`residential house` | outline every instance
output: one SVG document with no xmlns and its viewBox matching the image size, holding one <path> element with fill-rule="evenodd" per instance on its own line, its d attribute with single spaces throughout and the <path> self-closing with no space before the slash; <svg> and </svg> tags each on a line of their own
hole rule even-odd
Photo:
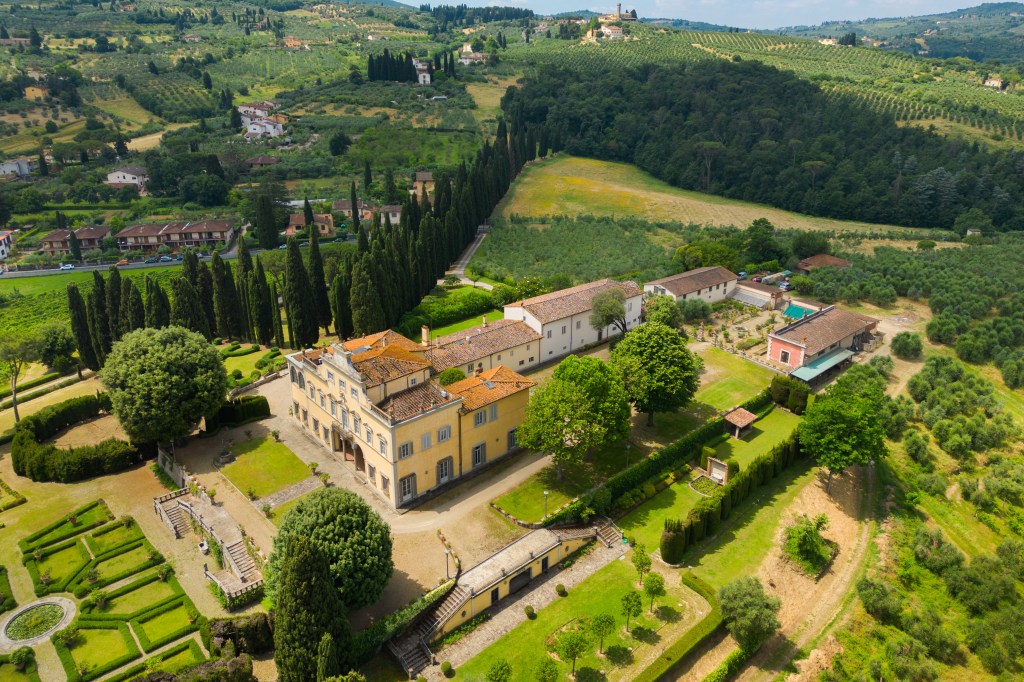
<svg viewBox="0 0 1024 682">
<path fill-rule="evenodd" d="M 115 170 L 107 174 L 106 184 L 116 188 L 131 186 L 137 187 L 140 191 L 144 190 L 147 177 L 147 173 L 146 168 L 138 166 L 130 166 Z"/>
<path fill-rule="evenodd" d="M 10 37 L 0 39 L 0 46 L 11 47 L 30 47 L 31 43 L 30 38 L 16 38 Z"/>
<path fill-rule="evenodd" d="M 202 40 L 200 36 L 196 34 L 184 34 L 180 37 L 182 41 L 192 43 L 198 43 Z"/>
<path fill-rule="evenodd" d="M 109 236 L 111 230 L 109 226 L 101 225 L 92 225 L 76 228 L 74 232 L 82 252 L 102 248 L 102 241 Z M 70 242 L 71 230 L 64 229 L 50 232 L 41 239 L 41 249 L 45 254 L 53 256 L 58 255 L 66 255 L 71 253 Z"/>
<path fill-rule="evenodd" d="M 828 46 L 838 46 L 838 42 L 837 39 L 829 37 L 831 38 L 818 39 L 818 43 Z"/>
<path fill-rule="evenodd" d="M 815 269 L 823 267 L 833 267 L 839 269 L 845 269 L 852 265 L 851 261 L 840 258 L 827 254 L 819 254 L 801 260 L 797 266 L 796 271 L 802 274 L 808 274 Z"/>
<path fill-rule="evenodd" d="M 289 223 L 286 229 L 286 236 L 290 237 L 298 235 L 303 238 L 308 238 L 309 230 L 306 224 L 304 213 L 296 213 L 289 216 Z M 325 214 L 314 214 L 314 219 L 313 224 L 317 227 L 319 238 L 335 235 L 335 228 L 332 214 L 329 213 Z"/>
<path fill-rule="evenodd" d="M 294 37 L 295 36 L 284 36 L 283 41 L 283 46 L 287 49 L 293 49 L 310 51 L 310 48 L 307 42 Z"/>
<path fill-rule="evenodd" d="M 722 266 L 707 266 L 662 278 L 646 283 L 643 288 L 647 296 L 670 295 L 677 301 L 694 300 L 702 300 L 713 303 L 730 298 L 738 280 L 738 276 Z"/>
<path fill-rule="evenodd" d="M 875 341 L 873 333 L 879 323 L 876 319 L 846 311 L 834 306 L 829 306 L 769 334 L 768 339 L 768 359 L 790 370 L 791 376 L 809 382 L 825 378 L 848 361 L 857 351 L 873 349 Z"/>
<path fill-rule="evenodd" d="M 11 231 L 0 231 L 0 261 L 4 261 L 10 254 L 13 247 L 13 237 L 14 233 Z"/>
<path fill-rule="evenodd" d="M 267 100 L 253 102 L 240 104 L 236 107 L 243 118 L 243 123 L 245 123 L 245 118 L 248 117 L 252 119 L 266 118 L 272 114 L 278 107 L 277 102 Z"/>
<path fill-rule="evenodd" d="M 291 386 L 293 416 L 314 439 L 353 467 L 358 478 L 393 508 L 404 507 L 519 449 L 514 434 L 524 414 L 533 381 L 502 367 L 444 388 L 431 379 L 434 369 L 424 355 L 426 349 L 391 330 L 380 333 L 287 356 Z"/>
<path fill-rule="evenodd" d="M 424 188 L 428 195 L 432 195 L 435 187 L 435 182 L 431 171 L 418 171 L 414 174 L 413 187 L 411 193 L 418 198 L 422 195 Z"/>
<path fill-rule="evenodd" d="M 284 134 L 284 125 L 268 119 L 253 119 L 246 124 L 246 131 L 245 138 L 249 141 L 263 137 L 269 137 L 271 138 L 278 137 Z"/>
<path fill-rule="evenodd" d="M 1001 78 L 997 77 L 988 77 L 984 82 L 985 87 L 993 88 L 1001 91 L 1004 87 L 1004 82 Z"/>
<path fill-rule="evenodd" d="M 386 217 L 392 225 L 397 225 L 401 218 L 401 214 L 402 206 L 399 204 L 387 204 L 380 206 L 378 210 L 380 214 L 382 223 L 383 223 Z"/>
<path fill-rule="evenodd" d="M 610 25 L 602 26 L 602 32 L 605 38 L 612 40 L 620 40 L 624 39 L 624 34 L 623 30 L 620 26 Z"/>
<path fill-rule="evenodd" d="M 260 155 L 248 159 L 244 162 L 252 169 L 268 167 L 276 164 L 280 162 L 280 157 Z"/>
<path fill-rule="evenodd" d="M 774 310 L 781 304 L 784 298 L 784 292 L 777 287 L 747 280 L 736 282 L 731 298 L 743 304 L 766 310 Z"/>
<path fill-rule="evenodd" d="M 138 250 L 151 252 L 164 245 L 172 249 L 212 247 L 220 243 L 228 243 L 232 238 L 235 227 L 235 220 L 204 220 L 191 222 L 148 223 L 129 226 L 114 235 L 121 251 Z"/>
<path fill-rule="evenodd" d="M 360 221 L 370 221 L 373 217 L 373 213 L 378 209 L 374 205 L 361 200 L 357 200 L 357 210 Z M 332 209 L 335 213 L 339 213 L 351 220 L 353 212 L 352 209 L 352 204 L 350 200 L 340 200 L 332 202 Z"/>
<path fill-rule="evenodd" d="M 467 66 L 486 62 L 488 58 L 488 55 L 484 53 L 474 52 L 469 52 L 461 54 L 458 60 L 460 63 Z"/>
<path fill-rule="evenodd" d="M 25 157 L 21 157 L 12 159 L 0 163 L 0 176 L 9 176 L 13 178 L 22 179 L 28 178 L 37 167 L 36 161 Z"/>
<path fill-rule="evenodd" d="M 541 335 L 540 345 L 541 353 L 538 362 L 547 362 L 569 354 L 622 333 L 614 324 L 596 330 L 590 325 L 591 302 L 596 294 L 612 289 L 619 289 L 625 296 L 625 324 L 627 331 L 640 324 L 643 292 L 633 281 L 619 282 L 607 279 L 597 281 L 512 303 L 504 307 L 505 320 L 520 320 Z"/>
<path fill-rule="evenodd" d="M 522 372 L 540 364 L 540 346 L 541 334 L 522 321 L 504 319 L 488 323 L 485 315 L 480 326 L 436 338 L 431 340 L 429 327 L 424 326 L 421 331 L 421 344 L 426 350 L 424 356 L 438 372 L 457 367 L 468 375 L 474 372 L 488 371 L 503 365 Z"/>
<path fill-rule="evenodd" d="M 40 101 L 45 100 L 48 96 L 48 88 L 44 85 L 39 84 L 35 85 L 30 85 L 25 87 L 25 99 L 29 101 Z"/>
</svg>

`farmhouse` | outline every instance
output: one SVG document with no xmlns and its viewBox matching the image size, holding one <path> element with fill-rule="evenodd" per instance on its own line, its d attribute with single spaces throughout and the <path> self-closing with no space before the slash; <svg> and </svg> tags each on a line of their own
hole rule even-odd
<svg viewBox="0 0 1024 682">
<path fill-rule="evenodd" d="M 853 262 L 827 254 L 819 254 L 801 260 L 797 266 L 796 271 L 802 274 L 808 274 L 815 269 L 823 267 L 833 267 L 839 269 L 844 269 L 851 266 Z"/>
<path fill-rule="evenodd" d="M 625 294 L 625 325 L 627 330 L 639 325 L 642 305 L 643 291 L 632 281 L 620 282 L 604 279 L 509 304 L 504 307 L 505 319 L 521 321 L 541 335 L 541 353 L 538 362 L 546 362 L 600 342 L 622 331 L 612 324 L 596 331 L 590 324 L 591 302 L 596 294 L 616 288 Z"/>
<path fill-rule="evenodd" d="M 413 65 L 417 75 L 417 81 L 419 85 L 431 85 L 431 66 L 429 62 L 425 62 L 417 59 L 413 59 Z"/>
<path fill-rule="evenodd" d="M 501 366 L 443 388 L 430 378 L 435 369 L 425 356 L 426 348 L 390 330 L 380 333 L 287 356 L 295 419 L 322 445 L 353 466 L 357 476 L 393 508 L 408 506 L 411 502 L 517 450 L 515 432 L 523 418 L 530 388 L 536 383 Z"/>
<path fill-rule="evenodd" d="M 644 293 L 649 296 L 670 295 L 677 301 L 684 300 L 702 300 L 712 303 L 724 300 L 730 297 L 738 280 L 738 276 L 725 268 L 718 266 L 708 266 L 673 275 L 649 282 L 644 285 Z"/>
<path fill-rule="evenodd" d="M 829 371 L 842 366 L 858 351 L 872 348 L 874 344 L 873 332 L 879 320 L 849 312 L 830 305 L 818 312 L 813 313 L 770 334 L 768 338 L 768 356 L 770 360 L 791 370 L 791 376 L 809 382 L 826 378 Z"/>
<path fill-rule="evenodd" d="M 458 61 L 462 64 L 467 66 L 475 64 L 484 63 L 488 58 L 485 53 L 473 52 L 467 52 L 469 53 L 464 53 L 460 56 Z"/>
<path fill-rule="evenodd" d="M 118 246 L 122 251 L 136 250 L 154 251 L 164 244 L 173 249 L 203 247 L 210 247 L 220 243 L 230 242 L 235 226 L 234 220 L 205 220 L 203 221 L 138 224 L 128 227 L 114 235 L 117 240 Z"/>
<path fill-rule="evenodd" d="M 25 99 L 29 101 L 40 101 L 45 100 L 48 95 L 48 88 L 44 85 L 30 85 L 25 88 Z"/>
<path fill-rule="evenodd" d="M 491 370 L 502 365 L 521 371 L 537 365 L 540 360 L 540 334 L 524 322 L 506 319 L 488 322 L 485 315 L 482 324 L 476 327 L 430 340 L 430 328 L 424 326 L 421 331 L 421 343 L 426 350 L 425 357 L 438 373 L 453 367 L 462 370 L 468 375 L 476 371 Z"/>
<path fill-rule="evenodd" d="M 266 167 L 274 165 L 280 162 L 280 157 L 261 155 L 259 156 L 251 157 L 245 161 L 246 165 L 253 169 Z"/>
<path fill-rule="evenodd" d="M 332 202 L 332 209 L 335 213 L 339 213 L 352 220 L 353 211 L 352 210 L 352 202 L 349 200 L 341 200 Z M 357 210 L 361 221 L 367 220 L 372 220 L 373 214 L 376 209 L 375 206 L 362 200 L 357 200 Z"/>
<path fill-rule="evenodd" d="M 1000 90 L 1004 89 L 1004 82 L 1001 78 L 997 77 L 988 77 L 984 82 L 984 86 L 995 89 Z"/>
<path fill-rule="evenodd" d="M 247 140 L 263 137 L 269 137 L 271 138 L 278 137 L 284 134 L 284 128 L 283 124 L 264 118 L 250 120 L 246 125 L 247 131 L 245 135 Z"/>
<path fill-rule="evenodd" d="M 35 161 L 26 157 L 20 157 L 4 161 L 0 166 L 0 176 L 8 176 L 12 178 L 23 179 L 28 178 L 33 171 L 38 167 Z"/>
<path fill-rule="evenodd" d="M 102 248 L 102 242 L 110 233 L 110 227 L 101 225 L 79 227 L 74 232 L 82 252 L 89 250 Z M 41 239 L 41 250 L 48 255 L 63 255 L 71 253 L 70 242 L 71 230 L 54 230 Z"/>
<path fill-rule="evenodd" d="M 309 231 L 303 213 L 297 213 L 289 215 L 289 223 L 286 229 L 286 236 L 291 237 L 297 234 L 301 236 L 309 236 Z M 316 227 L 320 237 L 330 236 L 335 233 L 334 223 L 332 214 L 314 214 L 314 218 L 313 223 Z"/>
<path fill-rule="evenodd" d="M 776 287 L 747 280 L 737 282 L 732 294 L 731 298 L 741 303 L 765 310 L 773 310 L 778 307 L 783 299 L 783 291 Z"/>
<path fill-rule="evenodd" d="M 137 187 L 140 191 L 144 189 L 147 177 L 147 172 L 146 168 L 138 166 L 130 166 L 115 170 L 107 174 L 106 184 L 116 188 L 131 186 Z"/>
<path fill-rule="evenodd" d="M 435 184 L 432 172 L 428 171 L 419 171 L 414 174 L 413 186 L 411 193 L 417 197 L 421 196 L 422 192 L 426 190 L 427 194 L 433 194 L 434 190 Z"/>
<path fill-rule="evenodd" d="M 241 104 L 236 107 L 243 118 L 243 123 L 246 123 L 245 118 L 248 117 L 253 119 L 260 118 L 266 118 L 272 114 L 278 107 L 276 102 L 268 100 L 259 101 Z"/>
<path fill-rule="evenodd" d="M 0 261 L 4 260 L 9 256 L 13 246 L 13 232 L 9 231 L 0 231 Z"/>
<path fill-rule="evenodd" d="M 607 25 L 601 28 L 604 37 L 613 40 L 622 40 L 624 37 L 623 29 L 619 26 Z"/>
</svg>

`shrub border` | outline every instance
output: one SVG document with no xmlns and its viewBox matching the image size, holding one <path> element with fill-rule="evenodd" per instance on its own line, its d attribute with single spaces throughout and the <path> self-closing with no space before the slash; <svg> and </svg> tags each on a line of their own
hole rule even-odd
<svg viewBox="0 0 1024 682">
<path fill-rule="evenodd" d="M 197 660 L 197 664 L 207 660 L 198 644 L 193 638 L 184 643 L 179 644 L 152 658 L 158 658 L 163 661 L 184 651 L 190 649 Z M 145 663 L 141 663 L 106 679 L 105 682 L 128 682 L 146 673 L 147 669 Z"/>
<path fill-rule="evenodd" d="M 176 577 L 172 575 L 165 581 L 171 586 L 173 594 L 166 597 L 128 614 L 112 614 L 99 611 L 95 606 L 89 607 L 83 604 L 80 610 L 84 618 L 93 621 L 116 621 L 127 622 L 140 617 L 149 611 L 181 598 L 187 596 Z M 144 576 L 138 580 L 123 586 L 109 593 L 107 598 L 112 600 L 142 588 L 154 582 L 160 581 L 159 573 L 154 572 Z"/>
<path fill-rule="evenodd" d="M 124 527 L 120 519 L 117 519 L 98 528 L 84 537 L 85 543 L 92 553 L 97 556 L 101 553 L 94 544 L 95 539 L 102 536 Z M 103 552 L 104 553 L 141 539 L 146 539 L 144 533 L 136 520 L 133 518 L 131 527 L 135 529 L 139 536 L 123 542 Z"/>
<path fill-rule="evenodd" d="M 80 599 L 84 598 L 91 590 L 100 588 L 109 585 L 164 562 L 164 557 L 144 536 L 142 539 L 125 544 L 93 558 L 84 570 L 88 570 L 94 568 L 104 561 L 111 559 L 143 546 L 147 547 L 157 554 L 155 558 L 105 578 L 101 578 L 95 583 L 88 585 L 84 585 L 77 581 L 68 585 L 75 596 Z"/>
<path fill-rule="evenodd" d="M 35 549 L 49 546 L 80 534 L 113 520 L 113 516 L 103 499 L 98 499 L 69 513 L 50 524 L 20 540 L 18 546 L 22 553 L 26 554 Z M 108 518 L 98 523 L 81 527 L 77 532 L 55 538 L 45 543 L 36 544 L 35 541 L 56 529 L 68 521 L 69 517 L 73 515 L 80 516 L 98 505 L 103 505 Z"/>
<path fill-rule="evenodd" d="M 6 566 L 0 565 L 0 614 L 4 613 L 17 607 L 17 603 L 10 586 L 8 572 Z"/>
<path fill-rule="evenodd" d="M 34 659 L 26 668 L 24 674 L 27 678 L 29 682 L 41 682 L 38 672 L 38 667 L 36 662 Z M 0 664 L 10 664 L 10 655 L 0 655 Z"/>
<path fill-rule="evenodd" d="M 74 623 L 81 630 L 119 630 L 128 649 L 128 653 L 101 666 L 95 668 L 82 675 L 78 674 L 78 668 L 70 649 L 60 642 L 51 640 L 67 676 L 69 682 L 86 682 L 95 679 L 128 663 L 142 655 L 132 636 L 127 624 L 123 622 L 116 623 L 81 620 Z"/>
<path fill-rule="evenodd" d="M 48 594 L 67 591 L 68 587 L 91 563 L 88 550 L 79 538 L 72 538 L 59 544 L 46 546 L 45 548 L 38 548 L 43 558 L 76 545 L 86 561 L 61 581 L 43 585 L 40 580 L 40 573 L 37 563 L 32 555 L 24 555 L 22 560 L 32 580 L 36 596 L 42 597 Z"/>
<path fill-rule="evenodd" d="M 193 622 L 154 641 L 150 640 L 144 629 L 143 624 L 159 616 L 172 611 L 179 607 L 187 609 L 190 607 L 198 613 L 197 609 L 187 597 L 179 597 L 174 600 L 168 601 L 145 612 L 142 616 L 127 621 L 131 627 L 144 651 L 148 653 L 161 646 L 178 639 L 185 635 L 199 630 L 200 626 L 201 615 Z"/>
<path fill-rule="evenodd" d="M 28 393 L 24 395 L 19 395 L 18 400 L 19 406 L 30 401 L 56 391 L 73 385 L 84 380 L 75 376 L 42 389 Z M 13 405 L 13 399 L 5 399 L 0 405 L 0 410 L 10 409 Z"/>
<path fill-rule="evenodd" d="M 0 478 L 0 490 L 15 499 L 0 506 L 0 512 L 13 508 L 25 503 L 27 500 L 25 496 L 11 488 Z"/>
</svg>

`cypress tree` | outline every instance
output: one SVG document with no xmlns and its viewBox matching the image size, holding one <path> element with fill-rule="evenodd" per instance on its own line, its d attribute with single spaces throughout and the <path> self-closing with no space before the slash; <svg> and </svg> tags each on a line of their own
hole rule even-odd
<svg viewBox="0 0 1024 682">
<path fill-rule="evenodd" d="M 294 335 L 294 340 L 298 348 L 306 348 L 315 345 L 319 337 L 317 310 L 314 303 L 308 277 L 297 242 L 294 237 L 288 240 L 286 263 L 285 301 L 289 316 L 289 326 Z"/>
<path fill-rule="evenodd" d="M 148 274 L 145 278 L 146 300 L 145 327 L 157 329 L 168 326 L 170 319 L 170 310 L 169 301 L 163 289 L 158 282 L 152 279 Z"/>
<path fill-rule="evenodd" d="M 338 657 L 333 637 L 330 632 L 325 632 L 321 638 L 318 648 L 317 655 L 317 659 L 316 682 L 325 682 L 341 673 L 338 663 Z"/>
<path fill-rule="evenodd" d="M 357 250 L 360 255 L 367 253 L 369 250 L 369 240 L 367 232 L 363 227 L 359 227 L 357 235 Z"/>
<path fill-rule="evenodd" d="M 279 235 L 274 215 L 274 208 L 272 198 L 262 191 L 255 199 L 255 224 L 257 239 L 261 248 L 266 249 L 273 249 L 277 247 L 279 242 Z"/>
<path fill-rule="evenodd" d="M 252 311 L 255 334 L 259 344 L 268 345 L 273 340 L 274 332 L 273 309 L 270 292 L 262 263 L 257 257 L 255 271 L 251 273 L 248 288 L 250 296 L 250 310 Z"/>
<path fill-rule="evenodd" d="M 194 287 L 184 277 L 180 276 L 172 280 L 173 299 L 170 312 L 170 324 L 186 328 L 201 334 L 206 338 L 211 338 L 206 318 Z"/>
<path fill-rule="evenodd" d="M 197 253 L 191 249 L 185 249 L 183 256 L 182 269 L 180 275 L 186 279 L 193 287 L 197 287 L 198 283 L 198 279 L 199 261 Z"/>
<path fill-rule="evenodd" d="M 80 242 L 77 237 L 74 230 L 70 230 L 69 239 L 69 244 L 70 254 L 73 259 L 80 262 L 82 259 L 82 254 Z M 57 215 L 61 215 L 59 211 Z"/>
<path fill-rule="evenodd" d="M 353 333 L 360 336 L 381 331 L 386 327 L 380 296 L 375 286 L 372 275 L 372 258 L 370 254 L 364 254 L 352 269 L 351 280 L 350 305 L 352 317 Z"/>
<path fill-rule="evenodd" d="M 109 267 L 109 275 L 106 290 L 106 303 L 107 315 L 112 343 L 118 341 L 124 333 L 120 323 L 122 280 L 116 264 Z"/>
<path fill-rule="evenodd" d="M 372 182 L 372 175 L 370 163 L 367 159 L 364 163 L 363 176 L 364 186 L 364 190 L 368 191 Z"/>
<path fill-rule="evenodd" d="M 307 227 L 313 225 L 315 219 L 313 210 L 307 198 L 304 199 L 303 207 L 304 223 Z"/>
<path fill-rule="evenodd" d="M 320 251 L 317 232 L 315 228 L 311 230 L 309 265 L 309 277 L 313 300 L 319 326 L 324 328 L 325 333 L 329 333 L 333 317 L 326 282 L 323 263 Z"/>
<path fill-rule="evenodd" d="M 271 309 L 273 318 L 275 345 L 279 348 L 284 348 L 284 343 L 283 329 L 281 321 L 281 313 L 278 301 L 279 299 L 276 283 L 271 283 L 271 299 L 272 305 Z"/>
<path fill-rule="evenodd" d="M 145 327 L 145 311 L 141 295 L 131 278 L 127 277 L 122 280 L 122 288 L 120 300 L 119 325 L 122 335 Z"/>
<path fill-rule="evenodd" d="M 213 301 L 217 335 L 225 339 L 237 337 L 240 333 L 240 318 L 239 303 L 235 286 L 230 269 L 218 253 L 214 253 L 211 263 L 213 292 Z"/>
<path fill-rule="evenodd" d="M 350 194 L 352 213 L 352 229 L 353 233 L 358 234 L 360 225 L 360 220 L 358 207 L 355 181 L 353 180 L 351 184 Z"/>
<path fill-rule="evenodd" d="M 86 305 L 76 284 L 72 282 L 67 285 L 68 305 L 71 329 L 76 341 L 80 359 L 83 365 L 92 370 L 98 370 L 100 366 L 92 342 Z"/>
<path fill-rule="evenodd" d="M 248 278 L 253 268 L 252 259 L 243 238 L 239 242 L 235 267 L 236 289 L 236 295 L 240 304 L 239 311 L 240 332 L 242 339 L 251 342 L 254 337 L 254 327 L 250 305 L 248 287 Z"/>
<path fill-rule="evenodd" d="M 319 642 L 325 632 L 336 641 L 335 651 L 348 651 L 351 638 L 344 607 L 339 593 L 332 579 L 328 562 L 308 537 L 294 537 L 285 547 L 279 573 L 275 577 L 277 585 L 277 602 L 274 614 L 274 656 L 280 682 L 309 682 L 317 679 Z"/>
<path fill-rule="evenodd" d="M 217 322 L 215 312 L 213 282 L 210 270 L 206 263 L 200 263 L 198 269 L 197 280 L 194 286 L 202 310 L 206 321 L 206 327 L 211 337 L 215 334 L 217 327 Z"/>
<path fill-rule="evenodd" d="M 351 268 L 344 264 L 339 269 L 332 283 L 331 294 L 336 331 L 339 339 L 343 340 L 351 337 L 353 332 L 351 305 Z"/>
<path fill-rule="evenodd" d="M 93 288 L 89 298 L 89 312 L 91 316 L 91 331 L 93 342 L 101 366 L 110 350 L 111 346 L 110 324 L 107 314 L 107 302 L 105 281 L 98 271 L 93 271 Z"/>
</svg>

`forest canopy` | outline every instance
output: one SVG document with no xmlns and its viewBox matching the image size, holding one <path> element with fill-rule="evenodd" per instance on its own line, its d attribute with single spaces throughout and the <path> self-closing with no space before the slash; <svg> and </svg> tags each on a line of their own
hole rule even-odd
<svg viewBox="0 0 1024 682">
<path fill-rule="evenodd" d="M 982 145 L 950 140 L 914 127 L 902 127 L 847 95 L 822 91 L 812 82 L 758 63 L 721 61 L 644 67 L 583 74 L 562 67 L 546 66 L 520 88 L 507 91 L 502 104 L 512 129 L 542 127 L 553 148 L 578 155 L 632 163 L 673 185 L 820 216 L 913 226 L 969 229 L 971 220 L 1002 230 L 1024 230 L 1024 207 L 1011 199 L 1024 191 L 1024 152 L 991 152 Z"/>
</svg>

